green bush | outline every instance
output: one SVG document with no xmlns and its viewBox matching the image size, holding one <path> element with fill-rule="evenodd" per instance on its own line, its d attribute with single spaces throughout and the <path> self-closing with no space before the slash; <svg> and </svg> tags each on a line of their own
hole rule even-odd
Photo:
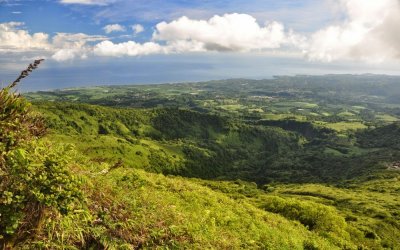
<svg viewBox="0 0 400 250">
<path fill-rule="evenodd" d="M 327 206 L 312 202 L 301 201 L 294 199 L 286 199 L 275 196 L 268 196 L 262 206 L 265 210 L 283 215 L 285 217 L 293 220 L 297 220 L 304 225 L 310 230 L 322 233 L 327 235 L 331 234 L 343 238 L 348 238 L 348 233 L 346 232 L 347 224 L 344 218 L 338 214 L 336 210 L 332 207 Z"/>
<path fill-rule="evenodd" d="M 30 106 L 21 96 L 12 92 L 12 88 L 23 78 L 27 76 L 40 62 L 29 66 L 14 83 L 0 90 L 0 214 L 0 244 L 2 248 L 12 247 L 15 242 L 24 240 L 32 236 L 35 231 L 39 230 L 44 217 L 46 213 L 56 211 L 63 213 L 67 213 L 81 197 L 79 180 L 70 172 L 68 167 L 73 158 L 72 149 L 68 146 L 57 146 L 44 142 L 39 142 L 38 138 L 44 134 L 45 130 L 43 121 L 32 113 Z"/>
</svg>

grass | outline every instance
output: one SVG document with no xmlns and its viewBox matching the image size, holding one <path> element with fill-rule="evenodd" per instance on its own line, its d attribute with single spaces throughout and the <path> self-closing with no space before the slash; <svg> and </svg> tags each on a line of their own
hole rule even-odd
<svg viewBox="0 0 400 250">
<path fill-rule="evenodd" d="M 289 119 L 294 119 L 300 121 L 304 121 L 308 119 L 305 116 L 292 114 L 281 114 L 267 113 L 263 113 L 262 116 L 263 119 L 270 120 L 281 120 L 291 118 Z"/>
<path fill-rule="evenodd" d="M 59 143 L 68 142 L 76 144 L 79 152 L 88 158 L 78 171 L 86 181 L 84 189 L 88 208 L 70 215 L 48 218 L 44 233 L 35 244 L 49 248 L 74 247 L 121 249 L 142 248 L 197 249 L 398 249 L 399 227 L 399 174 L 395 171 L 376 176 L 375 166 L 370 166 L 355 179 L 344 178 L 323 184 L 324 179 L 312 178 L 306 180 L 314 183 L 299 184 L 304 180 L 297 177 L 327 171 L 340 174 L 341 169 L 353 178 L 358 166 L 349 165 L 343 160 L 343 165 L 325 164 L 335 170 L 317 167 L 331 161 L 354 158 L 353 164 L 358 164 L 358 159 L 380 154 L 381 148 L 358 148 L 353 131 L 366 128 L 360 103 L 343 104 L 331 99 L 308 100 L 295 91 L 272 99 L 246 97 L 246 92 L 234 85 L 215 85 L 215 89 L 194 84 L 182 85 L 122 86 L 88 88 L 78 94 L 74 89 L 59 92 L 59 98 L 77 102 L 86 102 L 107 105 L 121 105 L 115 99 L 125 99 L 121 106 L 139 106 L 147 109 L 115 109 L 85 105 L 70 106 L 53 103 L 38 108 L 56 127 L 50 137 Z M 268 132 L 266 139 L 250 123 L 259 118 L 270 120 L 295 119 L 334 129 L 333 137 L 312 141 L 313 145 L 297 145 L 308 161 L 293 157 L 289 148 L 284 147 L 292 137 L 279 136 L 281 143 L 269 148 L 267 142 L 278 142 L 274 136 L 285 131 Z M 180 114 L 165 112 L 157 127 L 149 121 L 157 114 L 152 108 L 171 104 L 181 107 L 199 109 L 203 114 L 209 111 L 234 119 L 228 127 L 205 127 L 211 121 L 198 114 Z M 187 165 L 208 173 L 212 172 L 222 166 L 222 172 L 212 180 L 193 179 L 166 175 L 175 174 L 192 158 L 195 164 Z M 379 108 L 366 114 L 388 123 L 397 119 L 392 113 L 380 113 Z M 234 178 L 256 177 L 266 175 L 270 184 L 265 185 L 241 181 Z M 248 124 L 240 123 L 241 116 L 229 116 L 229 112 L 246 115 Z M 268 154 L 276 148 L 280 148 L 280 155 Z M 291 133 L 301 143 L 304 138 Z M 263 96 L 264 86 L 259 86 L 259 93 Z M 54 98 L 53 94 L 47 93 L 44 98 Z M 285 183 L 277 183 L 283 174 Z M 306 147 L 316 149 L 311 154 Z M 221 166 L 221 159 L 229 164 Z M 210 157 L 218 151 L 217 158 Z M 124 164 L 117 164 L 120 157 Z M 247 159 L 236 158 L 239 154 Z M 276 156 L 282 161 L 274 162 Z M 41 96 L 32 94 L 33 99 Z M 242 126 L 249 130 L 238 129 Z"/>
<path fill-rule="evenodd" d="M 197 181 L 203 185 L 224 193 L 237 200 L 244 200 L 261 208 L 266 206 L 268 210 L 277 212 L 290 219 L 298 220 L 302 216 L 298 214 L 292 219 L 290 210 L 279 210 L 279 203 L 286 204 L 281 208 L 291 206 L 299 212 L 303 210 L 305 214 L 313 214 L 313 207 L 318 208 L 322 211 L 327 208 L 335 208 L 335 210 L 326 211 L 322 217 L 326 219 L 332 213 L 331 223 L 338 219 L 338 223 L 346 222 L 341 227 L 347 232 L 337 231 L 329 236 L 332 242 L 347 245 L 351 249 L 352 242 L 357 242 L 358 248 L 373 249 L 399 249 L 400 244 L 397 240 L 400 236 L 400 231 L 396 228 L 400 227 L 398 208 L 400 204 L 398 197 L 400 190 L 400 172 L 385 171 L 380 179 L 368 181 L 361 179 L 357 182 L 351 183 L 346 187 L 337 187 L 320 184 L 272 184 L 264 186 L 260 191 L 255 184 L 238 181 L 234 182 L 214 182 L 199 180 Z M 326 236 L 326 229 L 321 233 Z M 311 231 L 319 232 L 315 228 Z M 271 207 L 271 202 L 275 204 Z M 350 235 L 348 239 L 346 234 Z"/>
<path fill-rule="evenodd" d="M 123 138 L 110 135 L 90 136 L 68 136 L 56 134 L 52 134 L 48 137 L 59 143 L 71 143 L 77 145 L 78 151 L 82 152 L 95 162 L 116 162 L 123 158 L 123 163 L 127 166 L 134 168 L 146 169 L 150 171 L 154 171 L 158 172 L 162 169 L 155 169 L 150 166 L 156 162 L 151 160 L 155 157 L 159 157 L 169 164 L 168 166 L 164 164 L 163 169 L 175 169 L 180 167 L 183 160 L 183 155 L 179 147 L 169 143 L 163 144 L 164 143 L 144 139 L 131 141 L 131 142 L 124 139 Z"/>
<path fill-rule="evenodd" d="M 292 107 L 299 108 L 309 109 L 318 107 L 318 104 L 314 103 L 304 102 L 297 101 L 291 102 L 280 101 L 278 102 L 274 102 L 273 105 L 279 107 L 287 107 L 294 108 Z"/>
<path fill-rule="evenodd" d="M 230 104 L 226 105 L 220 105 L 216 107 L 218 107 L 225 110 L 230 111 L 236 111 L 244 108 L 244 106 L 239 104 Z"/>
<path fill-rule="evenodd" d="M 378 120 L 382 120 L 382 121 L 390 123 L 391 122 L 395 122 L 399 120 L 398 118 L 387 114 L 378 114 L 380 115 L 376 115 L 376 117 Z"/>
<path fill-rule="evenodd" d="M 336 115 L 346 117 L 351 116 L 355 116 L 355 114 L 351 112 L 347 111 L 339 113 Z"/>
<path fill-rule="evenodd" d="M 264 113 L 264 110 L 261 108 L 251 108 L 247 110 L 249 111 L 247 112 L 251 112 Z"/>
<path fill-rule="evenodd" d="M 330 128 L 336 131 L 341 132 L 349 130 L 353 130 L 364 129 L 368 127 L 361 122 L 353 121 L 355 122 L 344 122 L 328 123 L 324 124 L 325 127 Z"/>
<path fill-rule="evenodd" d="M 393 177 L 386 179 L 370 181 L 365 182 L 358 186 L 350 189 L 342 189 L 320 185 L 311 184 L 305 185 L 282 186 L 275 189 L 277 192 L 304 200 L 308 200 L 325 204 L 335 206 L 346 219 L 348 224 L 361 232 L 365 239 L 365 245 L 373 249 L 378 248 L 378 245 L 384 246 L 395 249 L 400 247 L 399 242 L 395 239 L 400 237 L 399 231 L 395 229 L 400 225 L 394 222 L 398 216 L 396 207 L 400 206 L 400 201 L 396 198 L 400 189 L 400 185 L 398 181 L 399 176 L 398 174 Z M 392 232 L 387 236 L 388 231 Z"/>
<path fill-rule="evenodd" d="M 264 211 L 245 201 L 235 200 L 224 194 L 185 178 L 179 177 L 167 177 L 160 174 L 151 174 L 141 170 L 120 168 L 105 172 L 107 165 L 92 165 L 92 167 L 83 169 L 87 175 L 85 192 L 88 196 L 88 206 L 90 213 L 78 211 L 67 216 L 47 218 L 44 224 L 43 234 L 38 236 L 37 240 L 30 243 L 32 247 L 58 248 L 62 247 L 74 249 L 77 243 L 90 248 L 104 247 L 109 249 L 156 248 L 161 246 L 165 248 L 196 249 L 302 249 L 306 246 L 322 249 L 340 249 L 336 246 L 316 233 L 307 230 L 303 225 L 286 219 L 282 216 Z"/>
</svg>

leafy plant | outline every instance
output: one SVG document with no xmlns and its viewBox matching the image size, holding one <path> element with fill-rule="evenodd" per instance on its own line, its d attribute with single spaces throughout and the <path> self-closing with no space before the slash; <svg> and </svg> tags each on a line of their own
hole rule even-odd
<svg viewBox="0 0 400 250">
<path fill-rule="evenodd" d="M 42 60 L 37 60 L 28 66 L 13 83 L 0 90 L 0 191 L 0 242 L 3 248 L 11 246 L 18 241 L 22 241 L 32 236 L 35 231 L 40 230 L 41 224 L 47 213 L 57 212 L 66 213 L 72 209 L 81 197 L 79 188 L 80 182 L 69 170 L 68 166 L 72 160 L 72 148 L 65 146 L 55 146 L 49 143 L 37 140 L 44 135 L 46 130 L 43 121 L 31 111 L 29 103 L 18 94 L 12 91 L 19 81 L 27 76 L 40 64 Z"/>
</svg>

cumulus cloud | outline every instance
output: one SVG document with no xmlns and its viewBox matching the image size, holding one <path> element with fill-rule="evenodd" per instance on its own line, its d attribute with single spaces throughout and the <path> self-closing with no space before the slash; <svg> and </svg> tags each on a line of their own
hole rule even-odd
<svg viewBox="0 0 400 250">
<path fill-rule="evenodd" d="M 152 37 L 152 42 L 141 44 L 132 41 L 115 44 L 109 41 L 102 42 L 95 47 L 95 54 L 103 56 L 131 56 L 144 55 L 158 53 L 178 53 L 208 51 L 246 51 L 276 49 L 288 45 L 293 44 L 298 38 L 290 32 L 285 32 L 284 26 L 280 23 L 276 22 L 271 22 L 261 26 L 257 22 L 251 15 L 234 13 L 221 16 L 216 15 L 208 20 L 195 20 L 183 17 L 168 23 L 162 22 L 156 25 L 154 33 Z M 137 33 L 142 31 L 143 27 L 135 25 L 134 29 Z"/>
<path fill-rule="evenodd" d="M 48 34 L 39 32 L 31 34 L 23 27 L 24 23 L 16 22 L 10 22 L 6 23 L 0 23 L 0 53 L 18 53 L 31 54 L 35 53 L 43 57 L 50 57 L 58 61 L 71 60 L 75 58 L 85 58 L 92 53 L 92 43 L 94 43 L 102 40 L 106 40 L 106 37 L 100 36 L 87 35 L 82 33 L 68 34 L 70 33 L 58 33 L 54 36 L 51 39 Z"/>
<path fill-rule="evenodd" d="M 128 41 L 116 43 L 103 36 L 90 36 L 82 33 L 74 34 L 59 33 L 51 38 L 45 33 L 30 33 L 23 27 L 23 23 L 14 22 L 0 23 L 0 52 L 15 52 L 40 50 L 49 53 L 54 60 L 62 61 L 77 58 L 85 58 L 90 55 L 105 56 L 137 56 L 153 54 L 160 54 L 215 51 L 220 52 L 238 52 L 271 51 L 302 53 L 311 60 L 328 61 L 347 59 L 357 59 L 362 61 L 379 62 L 400 58 L 400 0 L 390 0 L 369 1 L 361 0 L 337 0 L 341 5 L 346 16 L 342 21 L 305 35 L 286 29 L 282 23 L 272 21 L 261 24 L 252 16 L 245 14 L 234 14 L 216 15 L 209 19 L 199 20 L 183 17 L 167 22 L 160 22 L 154 28 L 154 33 L 148 42 L 140 43 L 133 41 Z M 97 4 L 108 4 L 111 0 L 61 0 L 65 3 Z M 117 24 L 110 24 L 103 28 L 106 33 L 125 31 L 127 27 Z M 138 23 L 130 27 L 135 35 L 144 31 L 144 27 Z"/>
<path fill-rule="evenodd" d="M 61 49 L 59 50 L 53 54 L 51 58 L 57 61 L 66 61 L 81 57 L 83 59 L 87 57 L 86 53 L 79 55 L 81 51 L 80 49 Z"/>
<path fill-rule="evenodd" d="M 24 23 L 18 22 L 9 22 L 7 23 L 0 23 L 0 51 L 11 52 L 22 52 L 32 50 L 46 50 L 50 49 L 50 45 L 48 41 L 49 37 L 46 33 L 39 33 L 29 34 L 29 32 L 20 28 L 24 25 Z"/>
<path fill-rule="evenodd" d="M 127 29 L 123 26 L 119 24 L 110 24 L 105 26 L 104 25 L 103 30 L 108 34 L 112 32 L 122 32 L 126 30 Z"/>
<path fill-rule="evenodd" d="M 169 23 L 163 22 L 156 25 L 156 30 L 153 36 L 153 40 L 165 41 L 168 43 L 180 43 L 183 41 L 190 41 L 196 44 L 201 44 L 205 50 L 220 51 L 245 51 L 269 49 L 279 48 L 288 41 L 285 32 L 283 24 L 276 22 L 270 22 L 263 26 L 259 25 L 254 17 L 246 14 L 226 14 L 222 16 L 217 15 L 208 20 L 193 20 L 186 17 L 182 17 Z"/>
<path fill-rule="evenodd" d="M 342 5 L 347 14 L 347 18 L 342 24 L 329 26 L 316 32 L 311 36 L 305 49 L 306 55 L 311 59 L 315 60 L 330 61 L 342 59 L 357 59 L 370 62 L 382 62 L 387 60 L 400 58 L 400 1 L 396 0 L 382 0 L 376 1 L 354 0 L 341 0 Z"/>
<path fill-rule="evenodd" d="M 93 42 L 106 39 L 107 38 L 103 36 L 93 35 L 89 35 L 82 33 L 57 33 L 53 38 L 53 45 L 57 47 L 66 48 L 70 48 L 83 47 L 86 43 L 91 42 Z"/>
<path fill-rule="evenodd" d="M 131 27 L 135 35 L 140 33 L 144 31 L 145 30 L 143 26 L 139 24 L 134 24 L 136 25 L 132 25 Z"/>
<path fill-rule="evenodd" d="M 162 53 L 166 52 L 164 48 L 160 45 L 156 43 L 152 42 L 147 42 L 142 44 L 131 41 L 115 44 L 110 41 L 104 41 L 97 44 L 94 48 L 94 54 L 101 56 L 114 56 L 118 57 L 123 56 L 136 56 L 154 54 Z"/>
<path fill-rule="evenodd" d="M 72 34 L 68 33 L 57 33 L 53 38 L 52 43 L 53 47 L 56 51 L 52 56 L 53 59 L 57 61 L 64 61 L 71 60 L 75 58 L 79 58 L 84 59 L 88 57 L 92 50 L 91 42 L 101 41 L 106 39 L 106 37 L 100 36 L 89 35 L 81 33 L 76 33 Z"/>
</svg>

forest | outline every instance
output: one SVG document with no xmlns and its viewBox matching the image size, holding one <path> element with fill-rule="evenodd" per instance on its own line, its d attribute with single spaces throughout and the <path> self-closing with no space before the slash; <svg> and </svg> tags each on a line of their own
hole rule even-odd
<svg viewBox="0 0 400 250">
<path fill-rule="evenodd" d="M 4 248 L 29 249 L 339 249 L 400 249 L 400 101 L 400 77 L 380 75 L 334 75 L 314 76 L 300 75 L 296 76 L 278 76 L 266 80 L 233 79 L 205 82 L 146 85 L 94 86 L 17 94 L 12 84 L 0 91 L 0 145 L 2 153 L 0 159 L 0 243 Z"/>
</svg>

